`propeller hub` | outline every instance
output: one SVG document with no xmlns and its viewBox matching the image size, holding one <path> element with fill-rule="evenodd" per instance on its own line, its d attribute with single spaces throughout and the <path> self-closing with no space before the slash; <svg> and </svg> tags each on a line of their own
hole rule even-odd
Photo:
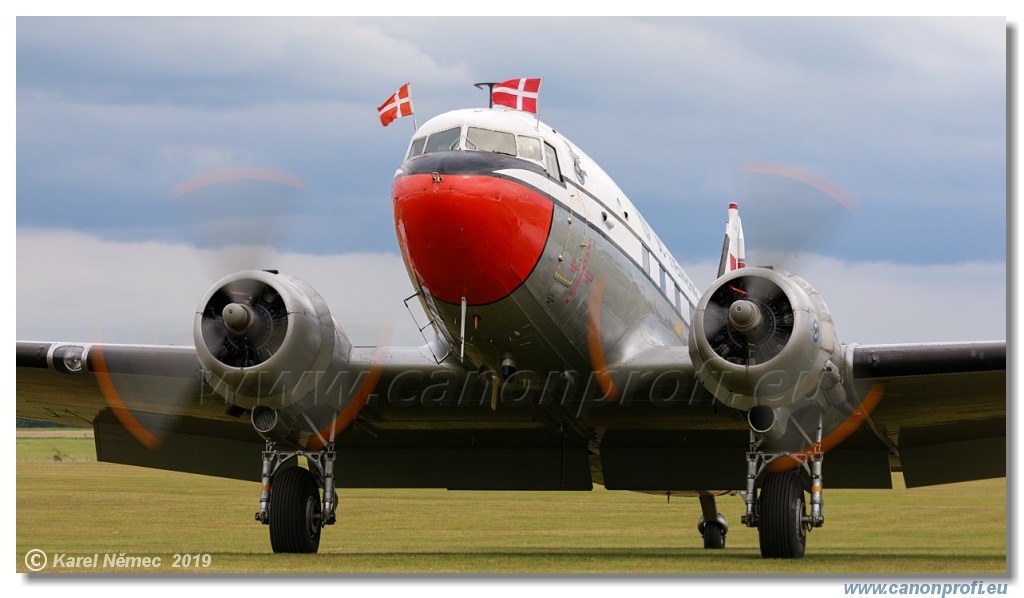
<svg viewBox="0 0 1024 598">
<path fill-rule="evenodd" d="M 763 320 L 761 310 L 756 303 L 746 300 L 737 300 L 730 305 L 729 310 L 729 323 L 731 328 L 741 333 L 748 333 L 758 328 L 761 324 Z"/>
<path fill-rule="evenodd" d="M 230 303 L 223 308 L 222 312 L 222 316 L 225 327 L 230 334 L 237 335 L 245 334 L 250 329 L 254 319 L 252 310 L 248 305 L 237 303 Z"/>
</svg>

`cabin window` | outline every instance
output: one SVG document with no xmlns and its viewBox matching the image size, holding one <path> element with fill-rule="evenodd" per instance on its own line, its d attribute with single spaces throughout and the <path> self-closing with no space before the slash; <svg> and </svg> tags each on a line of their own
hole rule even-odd
<svg viewBox="0 0 1024 598">
<path fill-rule="evenodd" d="M 680 289 L 677 284 L 675 287 L 674 303 L 678 313 L 682 314 L 682 294 Z"/>
<path fill-rule="evenodd" d="M 649 276 L 651 271 L 650 268 L 650 251 L 645 245 L 642 249 L 642 263 L 645 274 Z"/>
<path fill-rule="evenodd" d="M 423 153 L 424 148 L 426 141 L 426 136 L 417 138 L 412 141 L 408 154 L 406 158 L 407 159 L 417 156 Z"/>
<path fill-rule="evenodd" d="M 663 294 L 667 296 L 666 277 L 666 273 L 664 269 L 659 262 L 658 266 L 659 278 L 659 284 Z"/>
<path fill-rule="evenodd" d="M 426 145 L 423 153 L 429 153 L 439 151 L 452 150 L 457 149 L 460 137 L 461 130 L 460 126 L 445 130 L 431 134 L 427 139 Z"/>
<path fill-rule="evenodd" d="M 516 156 L 516 142 L 514 134 L 473 127 L 469 127 L 467 133 L 465 147 L 470 150 L 485 151 Z"/>
<path fill-rule="evenodd" d="M 555 148 L 551 145 L 545 142 L 544 161 L 545 167 L 548 172 L 550 177 L 556 180 L 561 180 L 561 175 Z"/>
</svg>

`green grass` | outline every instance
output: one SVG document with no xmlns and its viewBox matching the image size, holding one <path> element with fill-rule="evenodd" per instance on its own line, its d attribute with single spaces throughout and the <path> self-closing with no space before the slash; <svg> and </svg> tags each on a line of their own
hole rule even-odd
<svg viewBox="0 0 1024 598">
<path fill-rule="evenodd" d="M 76 431 L 66 432 L 58 432 L 54 430 L 36 431 L 21 432 L 16 439 L 16 453 L 19 464 L 24 462 L 67 461 L 77 462 L 88 461 L 96 462 L 94 441 L 91 437 L 91 432 Z"/>
<path fill-rule="evenodd" d="M 720 497 L 718 506 L 732 524 L 725 551 L 704 551 L 695 525 L 701 511 L 695 499 L 674 499 L 624 492 L 450 492 L 442 490 L 341 490 L 338 524 L 324 529 L 319 555 L 272 555 L 266 527 L 255 522 L 260 484 L 130 467 L 96 462 L 91 438 L 19 437 L 17 447 L 17 571 L 25 571 L 24 555 L 32 549 L 76 555 L 123 553 L 128 556 L 162 556 L 160 573 L 195 572 L 168 567 L 175 553 L 210 553 L 212 564 L 199 572 L 334 573 L 547 573 L 822 574 L 847 573 L 896 574 L 1000 574 L 1006 571 L 1006 479 L 906 490 L 878 491 L 826 490 L 826 526 L 809 534 L 807 557 L 797 561 L 764 561 L 759 556 L 756 530 L 747 529 L 738 522 L 744 506 L 738 497 Z M 147 570 L 113 569 L 117 572 L 143 573 Z"/>
</svg>

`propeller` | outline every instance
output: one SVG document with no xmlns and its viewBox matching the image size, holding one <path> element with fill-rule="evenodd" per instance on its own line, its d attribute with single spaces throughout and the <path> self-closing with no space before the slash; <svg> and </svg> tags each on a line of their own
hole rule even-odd
<svg viewBox="0 0 1024 598">
<path fill-rule="evenodd" d="M 181 208 L 187 219 L 187 227 L 197 248 L 213 250 L 208 266 L 215 281 L 230 272 L 266 268 L 268 256 L 283 239 L 291 221 L 300 208 L 306 183 L 301 176 L 285 171 L 259 167 L 242 167 L 217 170 L 194 177 L 175 186 L 171 191 L 172 200 Z"/>
<path fill-rule="evenodd" d="M 757 246 L 766 249 L 756 258 L 797 273 L 803 270 L 806 263 L 801 256 L 834 248 L 841 230 L 847 226 L 857 207 L 856 201 L 841 188 L 813 172 L 790 165 L 770 162 L 746 162 L 742 169 L 740 192 L 748 238 Z M 776 449 L 790 451 L 792 456 L 773 460 L 768 469 L 777 472 L 798 467 L 802 459 L 815 452 L 827 453 L 840 444 L 862 426 L 885 395 L 884 385 L 876 384 L 866 389 L 847 383 L 843 402 L 785 415 L 800 421 L 804 427 L 811 430 L 817 417 L 823 418 L 825 436 L 817 443 L 805 433 L 799 425 L 782 439 L 771 443 Z M 772 308 L 759 303 L 767 320 L 772 314 Z M 815 415 L 821 409 L 821 415 Z"/>
<path fill-rule="evenodd" d="M 768 464 L 768 469 L 774 473 L 797 468 L 803 460 L 815 452 L 827 453 L 840 444 L 856 431 L 865 423 L 884 396 L 884 384 L 875 382 L 871 385 L 863 395 L 856 407 L 842 422 L 832 426 L 832 430 L 823 437 L 820 443 L 810 443 L 786 456 L 776 459 Z"/>
<path fill-rule="evenodd" d="M 601 330 L 601 314 L 604 289 L 604 278 L 599 276 L 595 280 L 587 297 L 587 334 L 588 354 L 592 369 L 603 397 L 612 402 L 617 402 L 620 398 L 619 390 L 610 372 L 602 343 Z"/>
<path fill-rule="evenodd" d="M 856 210 L 856 201 L 836 185 L 807 170 L 781 163 L 749 160 L 742 165 L 738 181 L 738 195 L 747 236 L 751 242 L 747 249 L 747 264 L 771 265 L 793 271 L 800 271 L 800 255 L 829 249 L 839 230 L 849 223 L 850 217 Z"/>
<path fill-rule="evenodd" d="M 299 175 L 281 170 L 259 167 L 242 167 L 215 170 L 189 179 L 175 186 L 170 193 L 172 200 L 186 213 L 196 246 L 210 250 L 209 273 L 217 279 L 229 272 L 250 269 L 264 261 L 285 228 L 289 218 L 296 210 L 306 183 Z M 176 357 L 140 372 L 112 346 L 104 350 L 95 345 L 91 350 L 90 365 L 106 403 L 117 420 L 139 443 L 151 450 L 159 450 L 167 434 L 172 433 L 180 419 L 187 414 L 203 391 L 200 381 L 191 374 L 194 365 Z M 283 300 L 273 288 L 256 280 L 226 286 L 216 292 L 204 308 L 211 316 L 204 328 L 204 338 L 208 349 L 224 362 L 239 367 L 249 367 L 267 360 L 281 345 L 287 332 L 287 314 Z"/>
</svg>

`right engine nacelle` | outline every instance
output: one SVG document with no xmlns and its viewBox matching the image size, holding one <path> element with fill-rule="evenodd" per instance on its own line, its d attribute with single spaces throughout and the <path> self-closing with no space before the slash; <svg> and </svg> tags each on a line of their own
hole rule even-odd
<svg viewBox="0 0 1024 598">
<path fill-rule="evenodd" d="M 821 296 L 804 280 L 787 272 L 765 268 L 744 268 L 728 273 L 717 280 L 698 302 L 689 335 L 689 352 L 698 377 L 707 389 L 720 401 L 730 407 L 746 411 L 756 406 L 776 409 L 790 405 L 804 398 L 813 398 L 823 390 L 831 390 L 841 382 L 842 351 L 834 330 L 833 321 Z M 842 393 L 841 385 L 835 392 Z"/>
</svg>

